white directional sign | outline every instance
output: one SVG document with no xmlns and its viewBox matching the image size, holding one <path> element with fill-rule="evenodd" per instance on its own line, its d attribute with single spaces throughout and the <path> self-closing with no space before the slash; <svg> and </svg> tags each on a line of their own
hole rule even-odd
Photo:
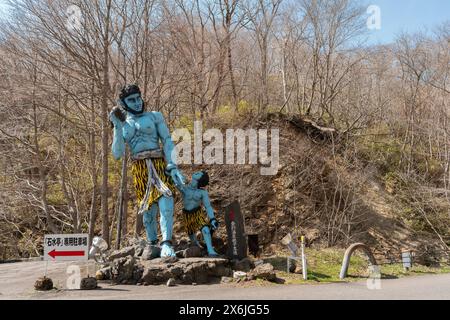
<svg viewBox="0 0 450 320">
<path fill-rule="evenodd" d="M 88 261 L 89 239 L 88 234 L 56 234 L 54 235 L 45 235 L 44 242 L 44 261 Z"/>
</svg>

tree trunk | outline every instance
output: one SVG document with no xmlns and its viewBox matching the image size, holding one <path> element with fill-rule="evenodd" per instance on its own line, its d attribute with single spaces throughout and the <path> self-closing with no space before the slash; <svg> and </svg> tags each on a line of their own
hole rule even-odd
<svg viewBox="0 0 450 320">
<path fill-rule="evenodd" d="M 95 132 L 92 127 L 89 132 L 89 144 L 90 162 L 92 181 L 92 190 L 91 205 L 89 215 L 89 240 L 91 244 L 95 233 L 95 226 L 97 218 L 97 207 L 98 185 L 98 171 L 96 163 L 96 156 L 97 152 L 96 147 L 96 141 Z M 96 118 L 94 97 L 95 93 L 95 85 L 93 82 L 92 86 L 91 99 L 91 120 L 92 126 L 94 126 Z"/>
<path fill-rule="evenodd" d="M 122 161 L 121 184 L 117 204 L 117 220 L 116 249 L 120 249 L 123 232 L 123 227 L 126 223 L 125 210 L 125 197 L 127 186 L 127 164 L 128 160 L 127 153 L 126 151 Z"/>
<path fill-rule="evenodd" d="M 34 144 L 34 148 L 36 165 L 38 168 L 41 188 L 40 199 L 41 204 L 43 209 L 46 216 L 48 230 L 53 233 L 58 233 L 58 232 L 50 213 L 47 200 L 47 189 L 48 189 L 46 172 L 43 164 L 41 156 L 41 152 L 39 144 L 38 134 L 39 128 L 37 116 L 37 108 L 35 100 L 35 96 L 37 77 L 37 71 L 34 67 L 33 80 L 32 103 L 33 110 Z"/>
<path fill-rule="evenodd" d="M 109 194 L 108 181 L 108 159 L 110 150 L 109 149 L 109 132 L 108 109 L 109 81 L 109 55 L 110 45 L 109 41 L 111 5 L 111 0 L 107 4 L 107 11 L 105 21 L 105 32 L 103 36 L 103 70 L 102 93 L 101 103 L 102 131 L 102 177 L 101 198 L 102 220 L 102 234 L 106 242 L 110 244 L 109 230 L 110 228 L 109 222 L 108 201 Z"/>
<path fill-rule="evenodd" d="M 231 85 L 233 98 L 233 106 L 236 111 L 237 111 L 238 107 L 238 102 L 239 104 L 234 74 L 233 64 L 232 57 L 231 36 L 231 34 L 228 34 L 227 39 L 228 60 L 228 73 L 229 71 Z"/>
</svg>

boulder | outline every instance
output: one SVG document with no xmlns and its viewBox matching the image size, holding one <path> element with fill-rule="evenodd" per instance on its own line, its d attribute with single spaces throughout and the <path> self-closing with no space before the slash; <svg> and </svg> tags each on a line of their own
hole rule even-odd
<svg viewBox="0 0 450 320">
<path fill-rule="evenodd" d="M 131 246 L 135 247 L 139 246 L 144 247 L 147 245 L 147 241 L 145 239 L 137 237 L 133 238 L 128 238 L 127 241 L 127 246 Z"/>
<path fill-rule="evenodd" d="M 301 265 L 299 265 L 295 267 L 294 273 L 299 274 L 303 274 L 303 269 Z"/>
<path fill-rule="evenodd" d="M 236 279 L 242 279 L 247 277 L 247 273 L 246 273 L 242 271 L 235 271 L 233 274 L 233 278 Z"/>
<path fill-rule="evenodd" d="M 145 246 L 147 247 L 143 250 L 142 257 L 141 255 L 142 260 L 150 260 L 155 259 L 160 257 L 161 251 L 160 247 L 159 246 L 149 245 L 150 246 Z"/>
<path fill-rule="evenodd" d="M 266 264 L 259 265 L 249 273 L 249 279 L 253 280 L 256 279 L 261 279 L 274 282 L 275 280 L 276 282 L 276 273 L 275 273 L 273 265 L 269 263 L 264 263 Z"/>
<path fill-rule="evenodd" d="M 225 276 L 221 278 L 221 283 L 231 283 L 233 282 L 233 278 L 229 277 L 225 277 Z"/>
<path fill-rule="evenodd" d="M 111 278 L 117 283 L 121 283 L 124 281 L 132 280 L 135 276 L 134 271 L 136 265 L 136 261 L 134 257 L 130 256 L 128 257 L 124 257 L 116 259 L 112 262 L 111 269 Z"/>
<path fill-rule="evenodd" d="M 192 246 L 182 251 L 183 253 L 183 258 L 189 258 L 202 257 L 203 255 L 203 251 L 200 247 L 196 246 Z"/>
<path fill-rule="evenodd" d="M 233 260 L 233 270 L 238 271 L 249 272 L 254 266 L 253 262 L 248 258 L 245 258 L 241 260 Z"/>
<path fill-rule="evenodd" d="M 182 251 L 190 247 L 190 243 L 189 239 L 182 238 L 174 247 L 174 250 L 178 252 L 181 251 Z"/>
<path fill-rule="evenodd" d="M 129 256 L 134 256 L 135 254 L 135 247 L 126 247 L 122 249 L 114 251 L 109 255 L 109 261 L 113 261 L 117 259 Z"/>
<path fill-rule="evenodd" d="M 48 291 L 53 289 L 53 282 L 50 278 L 44 277 L 40 277 L 42 278 L 37 279 L 34 286 L 35 290 L 40 291 Z"/>
<path fill-rule="evenodd" d="M 256 267 L 256 266 L 264 264 L 264 260 L 256 260 L 254 263 L 254 267 Z"/>
<path fill-rule="evenodd" d="M 295 273 L 295 271 L 297 267 L 295 262 L 293 261 L 291 261 L 289 267 L 289 272 L 291 273 Z"/>
<path fill-rule="evenodd" d="M 135 248 L 135 252 L 134 256 L 137 257 L 141 257 L 144 252 L 144 251 L 147 246 L 147 241 L 143 240 L 144 239 L 134 240 L 133 247 Z"/>
<path fill-rule="evenodd" d="M 103 280 L 111 280 L 111 266 L 108 266 L 101 269 L 96 272 L 96 279 L 100 281 Z"/>
<path fill-rule="evenodd" d="M 92 277 L 87 277 L 89 278 L 84 278 L 81 280 L 80 287 L 81 290 L 93 290 L 97 288 L 98 287 L 97 283 L 97 279 Z"/>
<path fill-rule="evenodd" d="M 145 249 L 145 247 L 142 247 L 138 246 L 136 247 L 135 248 L 135 252 L 134 256 L 137 257 L 141 257 Z"/>
</svg>

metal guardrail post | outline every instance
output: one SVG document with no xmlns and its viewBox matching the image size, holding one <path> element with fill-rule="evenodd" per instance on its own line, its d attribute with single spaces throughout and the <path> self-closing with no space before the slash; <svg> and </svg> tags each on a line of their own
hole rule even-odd
<svg viewBox="0 0 450 320">
<path fill-rule="evenodd" d="M 372 265 L 377 265 L 377 264 L 376 260 L 368 246 L 362 243 L 355 243 L 348 248 L 345 253 L 340 273 L 340 279 L 343 280 L 347 275 L 348 270 L 351 256 L 355 251 L 359 249 L 363 251 L 369 259 L 369 263 Z"/>
</svg>

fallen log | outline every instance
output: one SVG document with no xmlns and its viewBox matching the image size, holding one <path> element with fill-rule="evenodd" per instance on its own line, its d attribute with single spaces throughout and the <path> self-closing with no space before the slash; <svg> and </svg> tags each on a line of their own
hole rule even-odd
<svg viewBox="0 0 450 320">
<path fill-rule="evenodd" d="M 305 119 L 301 117 L 296 115 L 297 116 L 292 116 L 287 120 L 296 127 L 307 133 L 308 136 L 316 141 L 318 139 L 322 141 L 331 141 L 334 136 L 335 138 L 338 133 L 337 129 L 326 127 L 321 126 L 312 120 L 310 119 Z"/>
</svg>

